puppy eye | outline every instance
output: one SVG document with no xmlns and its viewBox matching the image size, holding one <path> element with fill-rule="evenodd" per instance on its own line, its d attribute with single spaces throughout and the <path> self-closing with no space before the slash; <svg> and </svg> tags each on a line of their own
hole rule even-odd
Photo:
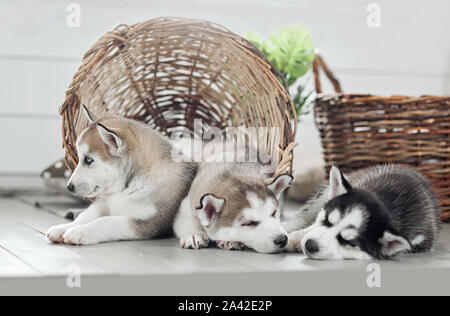
<svg viewBox="0 0 450 316">
<path fill-rule="evenodd" d="M 256 221 L 255 221 L 252 221 L 242 224 L 242 226 L 249 227 L 256 227 L 261 223 Z"/>
<path fill-rule="evenodd" d="M 94 161 L 91 157 L 86 156 L 84 159 L 84 163 L 87 165 L 91 165 Z"/>
<path fill-rule="evenodd" d="M 272 214 L 271 216 L 275 218 L 277 215 L 278 211 L 276 209 Z"/>
<path fill-rule="evenodd" d="M 338 241 L 341 245 L 346 246 L 357 247 L 357 245 L 356 240 L 345 240 L 340 233 L 337 237 Z"/>
<path fill-rule="evenodd" d="M 326 218 L 322 221 L 322 225 L 328 228 L 330 228 L 334 226 L 329 222 L 328 218 Z"/>
</svg>

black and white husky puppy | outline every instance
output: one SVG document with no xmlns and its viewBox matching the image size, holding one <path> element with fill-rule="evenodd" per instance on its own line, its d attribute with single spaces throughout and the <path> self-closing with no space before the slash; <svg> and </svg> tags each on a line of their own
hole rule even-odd
<svg viewBox="0 0 450 316">
<path fill-rule="evenodd" d="M 440 230 L 440 210 L 438 201 L 428 180 L 420 173 L 412 168 L 395 165 L 375 166 L 345 176 L 336 166 L 332 168 L 330 174 L 330 185 L 324 186 L 320 193 L 306 205 L 299 217 L 283 224 L 288 231 L 304 228 L 308 218 L 315 218 L 315 223 L 303 230 L 294 232 L 289 235 L 289 241 L 288 250 L 300 252 L 304 251 L 311 259 L 384 259 L 403 252 L 419 253 L 431 250 Z"/>
</svg>

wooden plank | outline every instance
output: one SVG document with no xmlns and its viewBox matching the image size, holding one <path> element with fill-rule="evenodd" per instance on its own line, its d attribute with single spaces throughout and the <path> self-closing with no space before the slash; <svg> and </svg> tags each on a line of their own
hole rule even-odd
<svg viewBox="0 0 450 316">
<path fill-rule="evenodd" d="M 50 213 L 59 217 L 66 219 L 69 213 L 69 212 L 75 216 L 77 216 L 88 207 L 90 203 L 84 202 L 66 195 L 60 194 L 21 194 L 17 196 L 17 199 L 24 203 Z"/>
<path fill-rule="evenodd" d="M 222 272 L 227 271 L 249 271 L 251 268 L 219 256 L 209 250 L 193 251 L 181 249 L 177 241 L 173 239 L 107 243 L 93 246 L 77 247 L 66 245 L 54 245 L 47 241 L 44 235 L 48 228 L 54 225 L 64 223 L 62 219 L 20 203 L 16 201 L 9 201 L 2 209 L 15 210 L 6 213 L 5 217 L 7 224 L 0 223 L 0 244 L 47 275 L 51 275 L 65 273 L 68 265 L 72 263 L 80 263 L 84 274 L 99 274 L 106 273 L 118 275 L 143 275 L 152 274 Z M 13 222 L 18 219 L 23 225 Z"/>
<path fill-rule="evenodd" d="M 0 148 L 7 148 L 7 154 L 0 156 L 0 173 L 5 172 L 10 173 L 38 173 L 55 161 L 63 157 L 64 153 L 61 143 L 61 123 L 59 118 L 55 116 L 55 119 L 30 119 L 18 118 L 10 119 L 0 118 L 0 134 L 3 135 L 0 139 Z"/>
<path fill-rule="evenodd" d="M 30 227 L 41 235 L 44 235 L 48 228 L 55 225 L 61 224 L 67 221 L 49 213 L 36 208 L 14 199 L 1 199 L 0 203 L 2 211 L 2 221 L 0 222 L 0 226 L 9 231 L 14 231 L 8 228 L 8 224 L 21 224 Z"/>
<path fill-rule="evenodd" d="M 37 277 L 41 275 L 41 274 L 28 265 L 12 254 L 0 246 L 0 278 L 23 277 Z"/>
<path fill-rule="evenodd" d="M 397 95 L 417 96 L 426 94 L 433 95 L 446 95 L 450 93 L 450 77 L 446 78 L 434 77 L 432 76 L 428 77 L 396 75 L 388 75 L 375 72 L 372 73 L 368 70 L 364 72 L 340 71 L 336 69 L 335 74 L 339 79 L 343 88 L 345 93 L 384 95 L 384 96 Z M 332 86 L 324 76 L 321 77 L 324 84 L 324 92 L 329 93 L 334 93 Z M 330 64 L 331 68 L 334 65 Z"/>
<path fill-rule="evenodd" d="M 165 239 L 161 240 L 152 240 L 108 243 L 84 247 L 77 247 L 72 250 L 83 257 L 94 261 L 103 267 L 114 272 L 119 275 L 138 275 L 183 274 L 215 272 L 251 272 L 252 268 L 222 257 L 207 249 L 197 250 L 199 251 L 191 250 L 181 249 L 177 240 L 171 239 Z"/>
<path fill-rule="evenodd" d="M 349 67 L 381 69 L 398 69 L 441 73 L 448 69 L 448 52 L 450 48 L 450 42 L 442 39 L 442 32 L 450 28 L 450 22 L 446 13 L 450 11 L 450 3 L 444 0 L 427 2 L 403 0 L 379 0 L 375 2 L 381 6 L 381 28 L 369 28 L 366 24 L 367 14 L 366 7 L 370 2 L 347 0 L 324 0 L 319 2 L 314 0 L 292 1 L 287 0 L 271 1 L 249 0 L 245 1 L 231 0 L 215 1 L 213 6 L 206 0 L 193 0 L 188 2 L 181 0 L 151 2 L 144 0 L 135 0 L 132 6 L 119 0 L 110 1 L 108 7 L 99 2 L 84 0 L 77 1 L 81 8 L 81 28 L 69 28 L 66 23 L 68 3 L 47 1 L 8 1 L 0 2 L 0 12 L 5 12 L 1 17 L 3 22 L 2 37 L 5 44 L 0 47 L 0 54 L 7 55 L 55 56 L 69 58 L 69 61 L 76 60 L 102 35 L 120 23 L 133 23 L 146 20 L 151 16 L 182 16 L 208 19 L 222 24 L 240 34 L 244 34 L 250 30 L 254 30 L 265 35 L 282 26 L 305 22 L 312 31 L 316 46 L 323 51 L 335 67 Z M 36 12 L 45 12 L 45 14 L 33 14 Z M 252 12 L 250 20 L 248 12 Z"/>
<path fill-rule="evenodd" d="M 82 257 L 66 247 L 50 244 L 44 235 L 20 223 L 8 222 L 9 229 L 8 233 L 0 233 L 0 245 L 42 274 L 46 276 L 64 276 L 68 274 L 68 270 L 71 265 L 75 264 L 79 266 L 83 275 L 98 275 L 111 274 L 110 272 L 103 269 L 94 262 Z"/>
<path fill-rule="evenodd" d="M 67 247 L 51 244 L 44 235 L 41 230 L 32 228 L 25 223 L 34 222 L 38 227 L 49 227 L 61 222 L 60 218 L 41 211 L 37 210 L 17 201 L 1 199 L 2 220 L 0 223 L 0 246 L 36 270 L 46 276 L 63 276 L 67 275 L 69 266 L 73 264 L 77 264 L 84 275 L 93 274 L 100 275 L 111 274 L 111 272 L 105 270 L 94 262 L 84 258 Z"/>
<path fill-rule="evenodd" d="M 391 270 L 381 269 L 381 288 L 375 288 L 367 286 L 367 278 L 373 275 L 372 270 L 368 273 L 367 266 L 363 270 L 353 271 L 322 271 L 318 273 L 312 273 L 307 271 L 299 272 L 245 273 L 225 273 L 180 275 L 136 276 L 87 277 L 82 279 L 81 288 L 68 288 L 63 278 L 42 278 L 31 282 L 26 279 L 8 279 L 0 281 L 0 295 L 94 295 L 127 295 L 209 296 L 228 296 L 275 296 L 284 295 L 288 296 L 361 295 L 414 295 L 442 295 L 450 292 L 450 284 L 447 276 L 450 269 L 435 269 Z"/>
<path fill-rule="evenodd" d="M 0 190 L 15 189 L 24 191 L 31 190 L 39 190 L 43 189 L 43 184 L 41 179 L 35 175 L 26 175 L 11 174 L 7 175 L 0 175 Z"/>
<path fill-rule="evenodd" d="M 0 112 L 3 116 L 10 113 L 17 115 L 18 114 L 29 117 L 34 116 L 49 118 L 58 119 L 58 109 L 64 100 L 65 96 L 65 91 L 80 63 L 63 63 L 56 61 L 40 61 L 4 60 L 0 59 L 0 84 L 2 88 L 0 91 L 0 99 L 8 101 L 2 103 Z"/>
</svg>

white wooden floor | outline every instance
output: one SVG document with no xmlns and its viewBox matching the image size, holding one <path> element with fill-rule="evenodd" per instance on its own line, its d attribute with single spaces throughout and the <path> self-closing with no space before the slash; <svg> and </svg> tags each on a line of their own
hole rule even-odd
<svg viewBox="0 0 450 316">
<path fill-rule="evenodd" d="M 0 294 L 134 294 L 225 295 L 338 294 L 412 294 L 449 293 L 450 285 L 450 225 L 444 225 L 442 235 L 435 251 L 421 255 L 406 255 L 391 261 L 374 262 L 380 266 L 382 279 L 382 289 L 374 289 L 367 286 L 368 268 L 369 262 L 348 261 L 330 262 L 313 261 L 296 254 L 261 255 L 251 251 L 229 252 L 217 249 L 182 250 L 175 239 L 114 243 L 83 247 L 55 245 L 47 241 L 44 232 L 52 225 L 63 223 L 66 209 L 75 207 L 78 202 L 62 195 L 51 194 L 44 189 L 40 179 L 31 177 L 4 177 L 0 178 Z M 80 267 L 82 284 L 81 288 L 68 288 L 66 280 L 73 267 Z"/>
</svg>

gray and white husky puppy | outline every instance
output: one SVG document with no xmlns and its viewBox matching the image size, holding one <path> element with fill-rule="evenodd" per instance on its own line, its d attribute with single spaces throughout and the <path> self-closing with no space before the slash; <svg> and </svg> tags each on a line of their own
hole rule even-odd
<svg viewBox="0 0 450 316">
<path fill-rule="evenodd" d="M 185 197 L 195 176 L 198 167 L 195 163 L 174 162 L 171 155 L 172 147 L 169 141 L 145 125 L 136 121 L 119 117 L 106 117 L 96 121 L 89 111 L 82 106 L 90 124 L 79 136 L 76 143 L 79 163 L 68 182 L 68 190 L 82 197 L 96 200 L 75 221 L 50 228 L 47 234 L 49 240 L 56 243 L 64 243 L 76 245 L 88 245 L 111 241 L 145 239 L 171 233 L 174 218 L 181 202 Z"/>
<path fill-rule="evenodd" d="M 283 251 L 288 241 L 288 236 L 280 221 L 280 198 L 283 192 L 292 182 L 292 176 L 287 174 L 280 175 L 271 183 L 267 185 L 264 181 L 263 167 L 260 163 L 246 162 L 206 162 L 200 164 L 197 175 L 193 182 L 189 193 L 182 203 L 174 223 L 174 231 L 180 239 L 180 243 L 183 248 L 201 248 L 208 247 L 210 241 L 215 241 L 219 247 L 228 250 L 239 250 L 246 246 L 262 253 L 274 253 Z"/>
<path fill-rule="evenodd" d="M 283 224 L 290 233 L 288 251 L 304 252 L 312 259 L 380 259 L 387 258 L 403 252 L 419 253 L 431 250 L 440 230 L 440 210 L 438 201 L 428 180 L 419 172 L 411 168 L 397 165 L 386 165 L 368 168 L 345 176 L 336 166 L 332 168 L 330 174 L 330 184 L 322 189 L 304 208 L 298 217 Z M 303 228 L 311 221 L 315 222 L 304 230 L 291 232 Z"/>
</svg>

